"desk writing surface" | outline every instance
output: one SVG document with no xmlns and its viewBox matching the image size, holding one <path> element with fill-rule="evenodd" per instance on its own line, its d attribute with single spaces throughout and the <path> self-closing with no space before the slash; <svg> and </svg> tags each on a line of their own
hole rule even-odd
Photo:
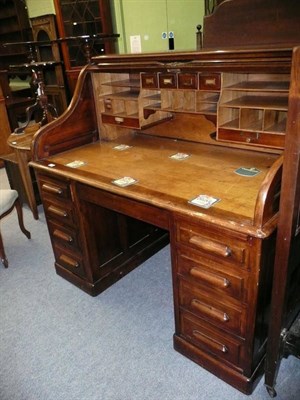
<svg viewBox="0 0 300 400">
<path fill-rule="evenodd" d="M 255 203 L 259 189 L 266 174 L 279 155 L 258 153 L 253 151 L 237 150 L 233 151 L 229 148 L 203 144 L 199 144 L 141 135 L 137 134 L 132 136 L 108 142 L 98 142 L 56 155 L 46 160 L 55 164 L 53 171 L 100 188 L 152 204 L 171 209 L 178 203 L 183 204 L 188 212 L 208 212 L 212 210 L 237 216 L 239 220 L 251 225 L 253 221 Z M 201 194 L 212 196 L 221 199 L 208 210 L 204 210 L 187 202 Z M 117 187 L 112 181 L 126 176 L 134 178 L 138 182 L 124 188 Z M 239 167 L 256 168 L 261 172 L 252 177 L 240 176 L 235 172 Z M 179 152 L 189 154 L 189 158 L 179 161 L 169 157 Z M 77 168 L 72 168 L 65 165 L 76 160 L 81 161 L 85 164 Z M 132 147 L 122 151 L 114 148 L 122 143 Z"/>
</svg>

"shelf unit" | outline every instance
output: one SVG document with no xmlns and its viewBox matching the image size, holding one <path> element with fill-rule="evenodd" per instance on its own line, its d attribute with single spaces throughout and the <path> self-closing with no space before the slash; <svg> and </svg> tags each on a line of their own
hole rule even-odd
<svg viewBox="0 0 300 400">
<path fill-rule="evenodd" d="M 37 61 L 56 61 L 55 65 L 47 67 L 43 70 L 43 74 L 45 86 L 45 92 L 48 97 L 50 103 L 54 105 L 59 115 L 67 108 L 69 95 L 65 82 L 65 78 L 60 51 L 59 44 L 54 42 L 50 43 L 51 39 L 53 41 L 58 37 L 57 32 L 56 19 L 54 13 L 36 17 L 30 19 L 31 21 L 33 36 L 34 40 L 42 43 L 37 46 Z"/>
<path fill-rule="evenodd" d="M 210 122 L 204 129 L 210 133 L 214 133 L 217 116 L 217 106 L 220 93 L 221 75 L 217 73 L 196 73 L 185 72 L 167 73 L 163 72 L 143 73 L 98 73 L 94 79 L 95 96 L 98 100 L 96 103 L 98 119 L 103 137 L 114 138 L 127 133 L 131 129 L 142 130 L 146 133 L 147 129 L 162 122 L 176 119 L 178 115 L 194 115 L 194 126 L 203 127 L 203 119 Z"/>
<path fill-rule="evenodd" d="M 282 149 L 284 147 L 288 102 L 289 82 L 290 80 L 289 75 L 280 75 L 272 74 L 268 75 L 256 74 L 223 74 L 224 85 L 219 106 L 218 119 L 217 140 L 241 143 L 245 143 L 256 146 L 265 146 Z"/>
<path fill-rule="evenodd" d="M 144 107 L 145 113 L 145 117 L 152 111 L 162 111 L 180 113 L 190 113 L 208 115 L 216 117 L 220 90 L 220 74 L 213 74 L 189 73 L 181 72 L 179 73 L 163 73 L 153 74 L 145 73 L 141 75 L 142 87 L 153 91 L 148 95 L 149 105 Z"/>
<path fill-rule="evenodd" d="M 108 34 L 112 34 L 113 30 L 110 4 L 110 0 L 53 0 L 55 8 L 58 32 L 60 37 L 75 37 L 87 35 Z M 87 62 L 82 43 L 81 41 L 72 40 L 61 44 L 63 59 L 71 93 L 74 91 L 77 79 L 82 66 L 88 63 Z M 102 55 L 115 52 L 115 39 L 109 38 L 103 40 L 93 40 L 92 55 Z"/>
<path fill-rule="evenodd" d="M 6 0 L 5 2 L 1 2 L 0 23 L 0 44 L 11 42 L 22 42 L 32 40 L 32 34 L 25 2 L 13 0 Z M 8 69 L 9 65 L 20 63 L 27 62 L 28 53 L 25 46 L 20 46 L 4 47 L 0 45 L 0 69 Z"/>
</svg>

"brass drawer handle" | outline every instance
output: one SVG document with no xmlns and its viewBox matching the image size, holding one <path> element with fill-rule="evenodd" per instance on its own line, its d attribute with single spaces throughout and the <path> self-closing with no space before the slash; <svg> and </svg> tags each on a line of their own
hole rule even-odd
<svg viewBox="0 0 300 400">
<path fill-rule="evenodd" d="M 226 258 L 231 256 L 232 252 L 230 248 L 226 245 L 220 244 L 204 238 L 196 236 L 192 236 L 189 240 L 189 244 L 190 243 L 205 251 L 211 252 L 215 254 Z"/>
<path fill-rule="evenodd" d="M 69 243 L 73 243 L 74 240 L 72 236 L 58 229 L 55 229 L 53 233 L 53 236 L 59 239 Z"/>
<path fill-rule="evenodd" d="M 59 260 L 63 262 L 63 263 L 68 265 L 69 267 L 74 268 L 74 269 L 79 267 L 79 262 L 74 260 L 68 256 L 64 254 L 62 254 L 59 258 Z"/>
<path fill-rule="evenodd" d="M 183 83 L 183 87 L 184 86 L 190 87 L 193 86 L 194 82 L 192 78 L 191 77 L 189 81 L 187 80 L 186 79 Z"/>
<path fill-rule="evenodd" d="M 123 123 L 124 122 L 124 118 L 120 117 L 116 117 L 114 118 L 116 123 Z"/>
<path fill-rule="evenodd" d="M 196 277 L 194 278 L 200 279 L 207 282 L 219 287 L 223 288 L 227 288 L 230 286 L 231 282 L 227 279 L 220 276 L 218 276 L 214 274 L 202 271 L 194 267 L 192 267 L 189 272 L 191 276 Z"/>
<path fill-rule="evenodd" d="M 67 211 L 60 209 L 52 205 L 48 207 L 48 211 L 60 217 L 67 218 L 68 216 L 68 215 Z"/>
<path fill-rule="evenodd" d="M 150 79 L 150 77 L 145 79 L 145 83 L 148 85 L 154 85 L 155 84 L 154 80 L 155 79 L 151 77 Z"/>
<path fill-rule="evenodd" d="M 216 85 L 216 79 L 214 78 L 206 78 L 204 81 L 205 85 L 211 85 L 209 86 L 213 85 Z"/>
<path fill-rule="evenodd" d="M 214 339 L 213 339 L 206 335 L 202 333 L 197 330 L 193 330 L 192 334 L 196 339 L 201 341 L 203 344 L 207 345 L 216 350 L 225 354 L 226 353 L 228 353 L 228 349 L 227 346 L 221 343 Z"/>
<path fill-rule="evenodd" d="M 173 83 L 173 82 L 172 78 L 163 78 L 163 84 L 166 85 L 172 85 Z"/>
<path fill-rule="evenodd" d="M 191 300 L 191 307 L 195 309 L 200 312 L 217 319 L 221 321 L 222 322 L 228 322 L 230 319 L 227 313 L 226 313 L 204 303 L 203 303 L 196 299 Z"/>
<path fill-rule="evenodd" d="M 43 190 L 49 193 L 60 195 L 62 195 L 63 191 L 61 188 L 47 184 L 44 183 L 42 186 L 42 190 Z"/>
</svg>

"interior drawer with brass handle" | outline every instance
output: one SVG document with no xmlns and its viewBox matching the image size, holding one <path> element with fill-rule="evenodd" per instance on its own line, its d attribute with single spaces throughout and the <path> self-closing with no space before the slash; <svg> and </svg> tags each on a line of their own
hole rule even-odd
<svg viewBox="0 0 300 400">
<path fill-rule="evenodd" d="M 140 128 L 140 125 L 138 115 L 135 119 L 135 117 L 131 117 L 114 115 L 102 114 L 102 123 L 104 123 L 127 127 L 132 128 Z"/>
<path fill-rule="evenodd" d="M 157 74 L 155 73 L 142 73 L 141 75 L 141 79 L 142 87 L 145 88 L 151 88 L 153 89 L 158 88 L 158 83 Z"/>
<path fill-rule="evenodd" d="M 174 73 L 166 74 L 168 73 L 160 73 L 159 76 L 159 84 L 160 88 L 177 88 L 177 75 Z"/>
<path fill-rule="evenodd" d="M 199 77 L 199 89 L 204 90 L 220 90 L 221 84 L 221 74 L 216 74 L 218 73 L 214 74 L 200 74 Z"/>
<path fill-rule="evenodd" d="M 198 77 L 196 73 L 179 73 L 178 76 L 178 88 L 183 89 L 197 89 L 198 87 Z"/>
</svg>

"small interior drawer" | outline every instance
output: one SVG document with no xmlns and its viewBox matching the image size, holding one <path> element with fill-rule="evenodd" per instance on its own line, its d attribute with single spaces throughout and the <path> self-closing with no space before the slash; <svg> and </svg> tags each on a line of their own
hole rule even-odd
<svg viewBox="0 0 300 400">
<path fill-rule="evenodd" d="M 195 73 L 182 73 L 178 74 L 178 88 L 183 89 L 197 89 L 198 87 L 198 75 Z"/>
<path fill-rule="evenodd" d="M 242 130 L 236 130 L 224 128 L 219 128 L 217 132 L 217 140 L 221 140 L 234 142 L 243 143 L 250 145 L 262 146 L 267 147 L 282 149 L 284 148 L 285 139 L 285 135 L 283 134 L 267 133 L 250 131 Z"/>
<path fill-rule="evenodd" d="M 155 73 L 142 73 L 141 75 L 141 79 L 142 87 L 144 88 L 148 88 L 153 89 L 158 88 L 158 81 L 157 74 Z"/>
<path fill-rule="evenodd" d="M 199 77 L 199 89 L 202 90 L 220 90 L 221 84 L 221 75 L 219 74 L 200 74 Z"/>
<path fill-rule="evenodd" d="M 164 73 L 160 73 L 159 76 L 159 84 L 160 88 L 177 88 L 177 75 L 174 73 L 170 73 L 168 74 Z"/>
<path fill-rule="evenodd" d="M 114 125 L 123 126 L 131 128 L 140 128 L 139 119 L 138 117 L 134 118 L 125 116 L 115 115 L 102 114 L 102 123 L 112 124 Z"/>
</svg>

